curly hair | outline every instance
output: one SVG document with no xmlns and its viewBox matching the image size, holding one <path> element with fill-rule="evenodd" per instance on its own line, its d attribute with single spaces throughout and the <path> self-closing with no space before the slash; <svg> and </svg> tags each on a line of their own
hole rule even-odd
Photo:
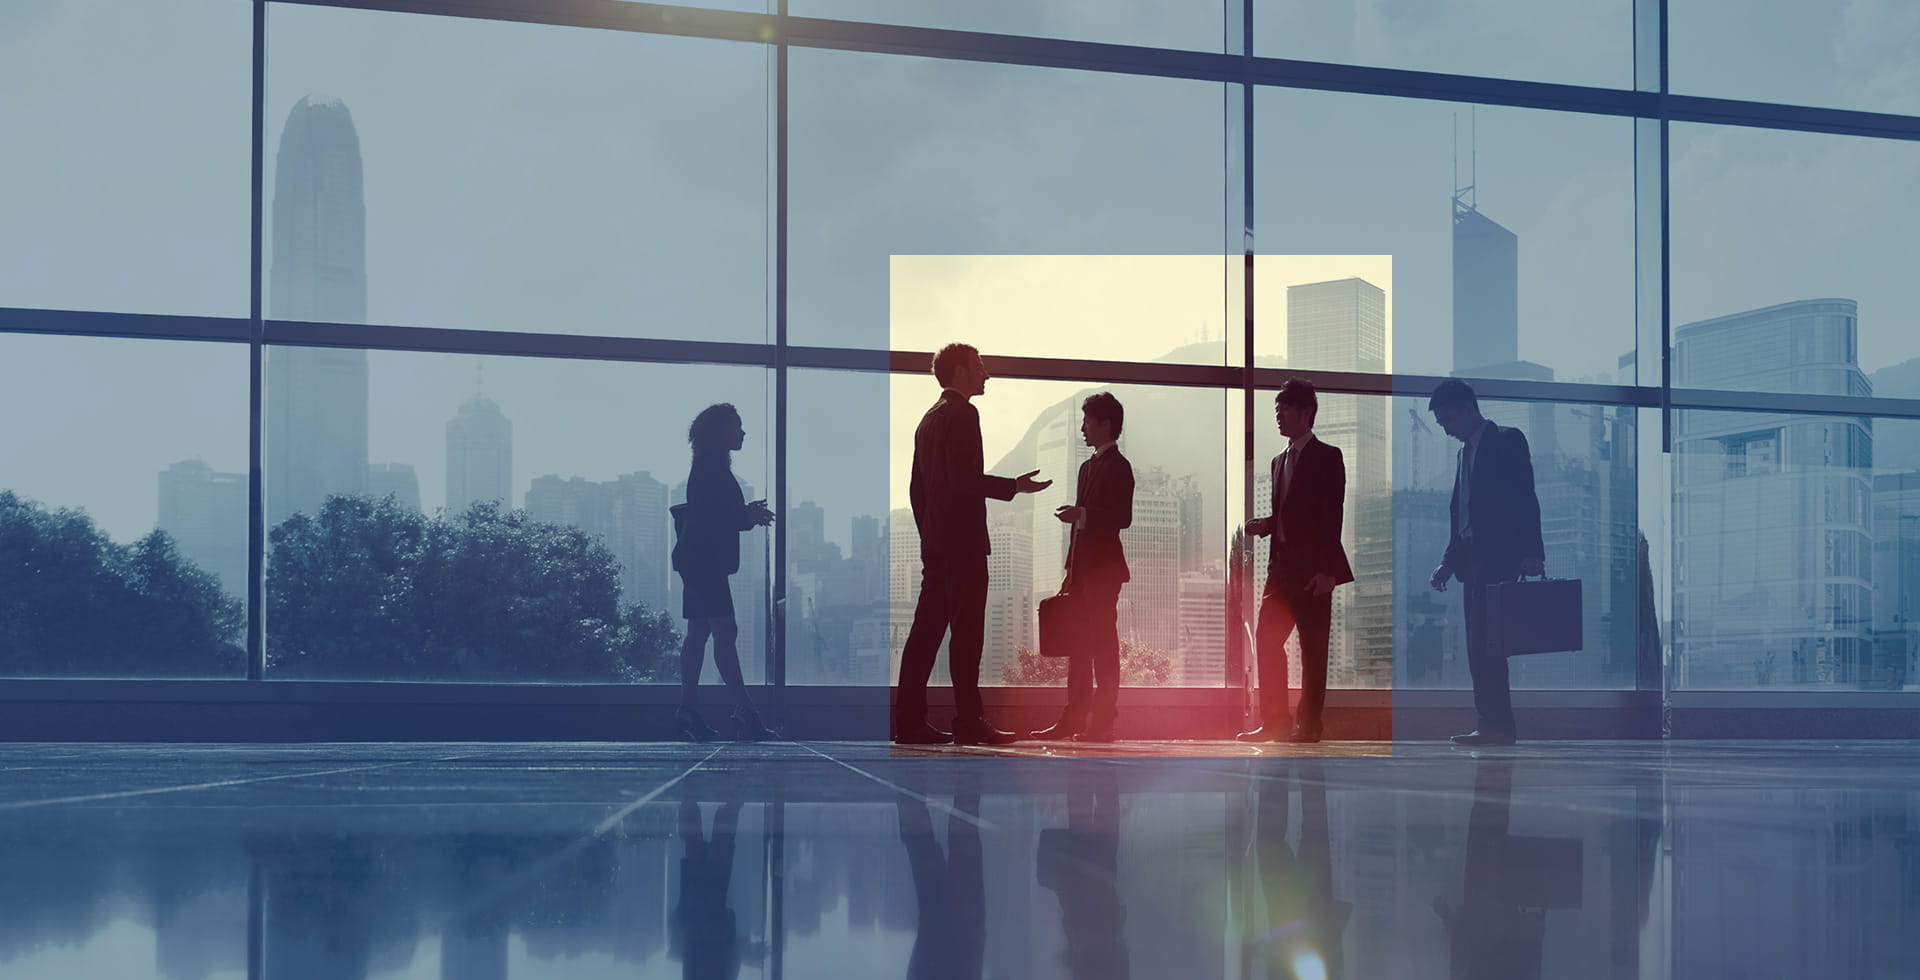
<svg viewBox="0 0 1920 980">
<path fill-rule="evenodd" d="M 718 403 L 703 409 L 693 420 L 688 431 L 688 440 L 695 455 L 719 451 L 731 451 L 727 441 L 731 435 L 733 426 L 744 426 L 736 407 L 729 403 Z"/>
</svg>

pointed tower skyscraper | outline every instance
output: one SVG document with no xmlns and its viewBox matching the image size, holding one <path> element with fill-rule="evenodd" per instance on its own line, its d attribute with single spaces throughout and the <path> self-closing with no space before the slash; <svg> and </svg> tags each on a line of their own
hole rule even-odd
<svg viewBox="0 0 1920 980">
<path fill-rule="evenodd" d="M 350 113 L 340 101 L 308 96 L 292 108 L 280 138 L 273 191 L 269 317 L 276 319 L 358 324 L 366 319 L 365 215 L 360 148 Z M 368 461 L 368 364 L 364 350 L 276 347 L 267 351 L 266 430 L 267 509 L 270 526 L 296 513 L 315 514 L 329 495 L 365 493 Z"/>
</svg>

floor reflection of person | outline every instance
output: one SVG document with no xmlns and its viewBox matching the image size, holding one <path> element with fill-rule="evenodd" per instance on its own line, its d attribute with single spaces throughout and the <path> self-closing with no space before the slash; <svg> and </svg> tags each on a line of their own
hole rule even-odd
<svg viewBox="0 0 1920 980">
<path fill-rule="evenodd" d="M 947 846 L 944 852 L 936 839 L 928 806 L 923 800 L 903 795 L 896 800 L 900 838 L 906 849 L 916 900 L 917 929 L 906 976 L 910 980 L 980 980 L 984 966 L 986 919 L 978 789 L 963 787 L 956 796 L 947 821 Z"/>
<path fill-rule="evenodd" d="M 1265 778 L 1256 793 L 1252 843 L 1265 915 L 1256 919 L 1248 937 L 1251 961 L 1269 963 L 1280 976 L 1308 975 L 1305 963 L 1319 963 L 1319 975 L 1334 980 L 1344 976 L 1344 931 L 1353 906 L 1334 897 L 1332 845 L 1323 765 L 1317 761 L 1298 760 L 1290 779 Z M 1291 790 L 1299 787 L 1300 827 L 1298 848 L 1289 845 Z"/>
<path fill-rule="evenodd" d="M 1509 831 L 1512 778 L 1511 762 L 1487 760 L 1476 771 L 1474 797 L 1469 818 L 1462 898 L 1457 906 L 1438 898 L 1432 905 L 1449 935 L 1451 976 L 1459 980 L 1529 980 L 1541 977 L 1546 910 L 1523 893 L 1522 881 L 1556 869 L 1532 867 Z"/>
<path fill-rule="evenodd" d="M 1068 773 L 1068 827 L 1043 830 L 1036 853 L 1036 879 L 1040 885 L 1055 892 L 1060 902 L 1065 949 L 1063 959 L 1072 980 L 1127 980 L 1131 970 L 1123 929 L 1126 917 L 1118 886 L 1119 798 L 1114 769 L 1103 767 Z"/>
<path fill-rule="evenodd" d="M 688 980 L 728 980 L 738 975 L 741 962 L 741 947 L 735 913 L 728 904 L 728 893 L 732 875 L 735 838 L 742 803 L 737 799 L 723 802 L 716 811 L 711 839 L 704 834 L 700 805 L 689 798 L 679 804 L 678 831 L 684 852 L 680 864 L 680 892 L 673 912 L 671 937 L 682 964 L 682 976 Z"/>
</svg>

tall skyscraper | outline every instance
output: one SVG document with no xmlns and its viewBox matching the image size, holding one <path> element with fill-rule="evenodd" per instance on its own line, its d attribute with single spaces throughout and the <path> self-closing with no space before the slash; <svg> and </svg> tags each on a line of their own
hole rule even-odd
<svg viewBox="0 0 1920 980">
<path fill-rule="evenodd" d="M 1477 210 L 1477 206 L 1456 195 L 1453 201 L 1452 260 L 1453 370 L 1455 374 L 1478 374 L 1480 369 L 1517 361 L 1517 235 Z"/>
<path fill-rule="evenodd" d="M 622 606 L 638 601 L 654 612 L 668 609 L 670 548 L 666 486 L 644 472 L 623 474 L 613 481 L 593 482 L 580 477 L 562 478 L 553 474 L 534 479 L 526 497 L 526 511 L 533 520 L 574 527 L 603 542 L 619 563 Z"/>
<path fill-rule="evenodd" d="M 1680 686 L 1699 688 L 1871 683 L 1874 609 L 1871 583 L 1873 496 L 1871 419 L 1862 417 L 1690 411 L 1675 416 L 1675 628 L 1672 646 Z M 1857 362 L 1857 309 L 1852 299 L 1822 299 L 1791 302 L 1683 325 L 1674 330 L 1673 378 L 1675 386 L 1862 396 L 1872 391 Z"/>
<path fill-rule="evenodd" d="M 1037 643 L 1035 602 L 1058 591 L 1059 579 L 1057 575 L 1046 592 L 1036 595 L 1033 587 L 1037 577 L 1033 565 L 1032 537 L 1027 532 L 1031 521 L 1021 507 L 989 510 L 988 528 L 991 552 L 988 557 L 988 586 L 981 679 L 985 684 L 998 684 L 1022 645 L 1032 649 Z"/>
<path fill-rule="evenodd" d="M 1329 662 L 1329 682 L 1383 688 L 1391 683 L 1393 652 L 1391 480 L 1388 431 L 1389 399 L 1371 396 L 1322 395 L 1314 427 L 1315 437 L 1341 449 L 1347 470 L 1342 539 L 1357 579 L 1352 585 L 1335 591 Z M 1357 277 L 1288 287 L 1287 364 L 1307 369 L 1379 373 L 1385 370 L 1385 292 Z"/>
<path fill-rule="evenodd" d="M 350 113 L 341 102 L 308 96 L 294 106 L 281 133 L 275 170 L 268 313 L 274 319 L 360 324 L 366 319 L 365 222 L 360 148 Z M 365 350 L 275 347 L 267 352 L 266 413 L 266 508 L 270 527 L 297 513 L 316 514 L 328 495 L 365 493 L 367 476 L 368 370 Z"/>
<path fill-rule="evenodd" d="M 1131 526 L 1119 532 L 1131 575 L 1120 596 L 1118 624 L 1121 639 L 1150 645 L 1172 658 L 1172 677 L 1181 678 L 1184 672 L 1179 645 L 1181 621 L 1179 575 L 1181 509 L 1174 482 L 1163 470 L 1135 462 L 1136 483 Z"/>
<path fill-rule="evenodd" d="M 1181 684 L 1199 687 L 1217 687 L 1223 684 L 1225 676 L 1225 620 L 1224 613 L 1225 585 L 1224 572 L 1216 562 L 1212 567 L 1196 571 L 1184 571 L 1179 574 L 1178 607 L 1180 622 L 1178 677 Z"/>
<path fill-rule="evenodd" d="M 417 474 L 411 465 L 402 463 L 370 463 L 368 469 L 366 493 L 377 499 L 390 495 L 394 496 L 400 507 L 417 512 L 422 510 Z"/>
<path fill-rule="evenodd" d="M 497 502 L 504 508 L 512 508 L 512 425 L 495 402 L 476 392 L 446 424 L 446 513 L 456 517 L 478 502 Z"/>
<path fill-rule="evenodd" d="M 174 538 L 180 555 L 200 568 L 214 574 L 227 594 L 243 598 L 248 594 L 244 586 L 248 569 L 248 476 L 243 473 L 219 473 L 198 459 L 175 463 L 158 475 L 159 514 L 157 526 Z"/>
</svg>

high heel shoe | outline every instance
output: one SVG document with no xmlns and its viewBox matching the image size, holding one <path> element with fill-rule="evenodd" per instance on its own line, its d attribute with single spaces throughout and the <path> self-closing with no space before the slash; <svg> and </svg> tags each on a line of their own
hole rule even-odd
<svg viewBox="0 0 1920 980">
<path fill-rule="evenodd" d="M 742 707 L 735 710 L 731 717 L 733 724 L 736 741 L 756 741 L 777 740 L 782 737 L 778 732 L 766 727 L 754 709 Z"/>
<path fill-rule="evenodd" d="M 708 726 L 695 710 L 681 706 L 674 713 L 675 730 L 686 740 L 696 742 L 707 742 L 719 739 L 718 733 Z"/>
</svg>

